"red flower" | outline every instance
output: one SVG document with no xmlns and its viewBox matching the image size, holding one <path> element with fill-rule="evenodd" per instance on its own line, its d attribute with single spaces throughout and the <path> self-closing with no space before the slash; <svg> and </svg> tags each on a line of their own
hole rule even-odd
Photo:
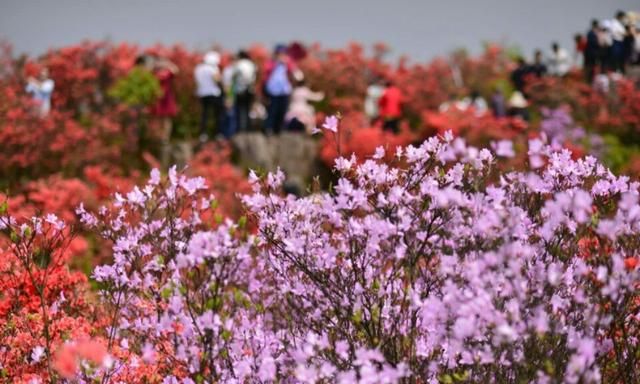
<svg viewBox="0 0 640 384">
<path fill-rule="evenodd" d="M 638 259 L 635 257 L 629 257 L 624 260 L 625 268 L 629 270 L 631 270 L 635 269 L 638 263 Z"/>
</svg>

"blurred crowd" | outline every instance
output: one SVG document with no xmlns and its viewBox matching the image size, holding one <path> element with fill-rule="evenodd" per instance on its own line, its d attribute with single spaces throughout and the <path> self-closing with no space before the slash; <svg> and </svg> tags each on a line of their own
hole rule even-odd
<svg viewBox="0 0 640 384">
<path fill-rule="evenodd" d="M 572 70 L 581 69 L 586 82 L 604 93 L 608 92 L 611 80 L 640 69 L 640 34 L 638 30 L 640 15 L 633 12 L 617 11 L 614 18 L 601 20 L 592 20 L 590 28 L 584 35 L 579 33 L 574 36 L 575 45 L 573 54 L 556 42 L 551 42 L 550 51 L 546 53 L 539 49 L 535 50 L 532 61 L 527 61 L 522 55 L 515 58 L 516 66 L 510 76 L 513 90 L 507 99 L 502 89 L 496 89 L 488 102 L 475 91 L 463 99 L 441 105 L 440 110 L 446 110 L 453 106 L 462 110 L 472 107 L 479 115 L 491 111 L 496 117 L 517 116 L 525 120 L 529 119 L 527 94 L 526 89 L 527 79 L 531 77 L 540 78 L 547 76 L 563 77 L 569 74 Z"/>
<path fill-rule="evenodd" d="M 323 92 L 317 92 L 309 88 L 303 72 L 297 63 L 306 56 L 306 49 L 298 43 L 276 45 L 270 58 L 260 69 L 246 50 L 240 50 L 222 65 L 222 54 L 216 51 L 210 51 L 204 54 L 201 61 L 194 69 L 195 93 L 200 103 L 201 111 L 199 122 L 199 141 L 204 143 L 212 139 L 229 138 L 238 133 L 253 131 L 261 131 L 268 135 L 276 135 L 284 131 L 313 133 L 316 128 L 316 112 L 313 104 L 322 101 L 325 96 Z M 174 81 L 179 69 L 175 64 L 164 58 L 148 55 L 138 57 L 128 75 L 132 78 L 142 78 L 146 75 L 155 77 L 160 88 L 150 112 L 163 123 L 163 142 L 168 142 L 172 131 L 172 119 L 179 113 Z M 373 80 L 367 96 L 365 111 L 372 124 L 379 124 L 386 130 L 397 133 L 401 116 L 402 95 L 400 89 L 392 84 L 391 80 L 380 77 Z M 37 102 L 39 115 L 44 116 L 50 111 L 54 82 L 44 68 L 38 78 L 30 78 L 26 90 Z M 130 104 L 143 104 L 146 97 L 138 96 Z M 144 82 L 140 80 L 130 82 L 143 86 Z"/>
<path fill-rule="evenodd" d="M 222 56 L 218 51 L 207 51 L 193 71 L 195 86 L 194 92 L 200 102 L 199 141 L 204 143 L 212 139 L 230 138 L 238 132 L 261 131 L 268 135 L 276 135 L 284 131 L 313 133 L 316 127 L 316 114 L 314 105 L 325 98 L 324 93 L 315 91 L 308 86 L 303 72 L 297 63 L 306 56 L 306 49 L 299 43 L 275 45 L 270 59 L 259 67 L 247 51 L 241 50 L 223 63 Z M 510 78 L 513 90 L 507 93 L 499 88 L 485 100 L 477 91 L 471 90 L 467 97 L 441 104 L 440 111 L 454 107 L 460 109 L 473 108 L 478 114 L 493 113 L 496 117 L 517 116 L 528 120 L 526 81 L 528 77 L 562 77 L 581 67 L 586 82 L 605 90 L 611 78 L 633 72 L 640 63 L 640 36 L 637 25 L 639 19 L 637 13 L 618 11 L 612 19 L 592 20 L 590 29 L 583 34 L 576 34 L 573 54 L 556 42 L 552 43 L 548 52 L 536 50 L 531 61 L 517 56 Z M 162 122 L 163 142 L 167 145 L 172 134 L 172 122 L 179 111 L 174 81 L 179 69 L 173 62 L 161 57 L 145 55 L 137 58 L 131 72 L 154 77 L 159 85 L 158 94 L 153 97 L 152 114 Z M 363 104 L 368 123 L 394 133 L 399 132 L 404 100 L 403 90 L 394 84 L 392 79 L 382 76 L 371 76 Z M 44 68 L 38 77 L 28 78 L 26 89 L 37 103 L 39 115 L 44 116 L 50 111 L 54 82 Z"/>
</svg>

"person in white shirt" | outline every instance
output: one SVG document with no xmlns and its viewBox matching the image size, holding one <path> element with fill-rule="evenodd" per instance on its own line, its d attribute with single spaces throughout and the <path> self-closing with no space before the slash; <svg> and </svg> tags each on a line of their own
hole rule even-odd
<svg viewBox="0 0 640 384">
<path fill-rule="evenodd" d="M 32 77 L 28 78 L 26 89 L 26 92 L 31 94 L 37 105 L 37 112 L 39 116 L 44 117 L 50 112 L 51 106 L 51 99 L 55 84 L 53 80 L 49 78 L 49 74 L 47 69 L 43 68 L 40 73 L 39 77 L 37 79 Z"/>
<path fill-rule="evenodd" d="M 622 11 L 618 11 L 614 19 L 610 20 L 609 25 L 609 30 L 612 39 L 611 52 L 610 51 L 612 70 L 619 72 L 623 72 L 624 68 L 624 38 L 626 34 L 626 28 L 625 26 L 627 22 L 626 17 L 626 13 Z"/>
<path fill-rule="evenodd" d="M 381 79 L 377 78 L 368 86 L 365 99 L 364 106 L 365 113 L 368 119 L 370 124 L 374 124 L 379 116 L 378 108 L 378 103 L 384 92 L 385 88 L 383 83 Z"/>
<path fill-rule="evenodd" d="M 571 57 L 569 53 L 565 49 L 561 48 L 557 42 L 552 43 L 552 51 L 550 56 L 548 60 L 548 66 L 547 64 L 548 72 L 552 75 L 559 76 L 563 76 L 567 74 L 571 68 L 572 64 Z"/>
<path fill-rule="evenodd" d="M 246 51 L 240 50 L 237 55 L 237 59 L 233 65 L 232 80 L 232 84 L 231 88 L 233 95 L 234 110 L 236 121 L 236 127 L 239 132 L 245 132 L 249 130 L 250 122 L 249 114 L 255 98 L 255 88 L 257 77 L 257 67 Z"/>
<path fill-rule="evenodd" d="M 224 116 L 224 106 L 223 93 L 220 85 L 221 77 L 219 68 L 220 56 L 217 52 L 212 51 L 205 54 L 202 62 L 195 67 L 194 74 L 196 85 L 196 94 L 200 100 L 202 107 L 202 112 L 200 124 L 200 141 L 203 142 L 207 140 L 209 136 L 208 120 L 210 115 L 213 115 L 213 119 L 218 132 L 222 127 Z"/>
</svg>

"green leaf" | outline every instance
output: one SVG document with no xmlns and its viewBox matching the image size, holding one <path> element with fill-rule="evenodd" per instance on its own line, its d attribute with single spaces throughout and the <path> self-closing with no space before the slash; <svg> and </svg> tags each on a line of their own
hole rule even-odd
<svg viewBox="0 0 640 384">
<path fill-rule="evenodd" d="M 544 362 L 544 368 L 546 373 L 550 375 L 552 375 L 555 373 L 555 369 L 553 364 L 551 360 L 550 359 L 546 359 Z"/>
<path fill-rule="evenodd" d="M 247 219 L 244 215 L 240 217 L 238 221 L 238 227 L 242 229 L 246 227 Z"/>
<path fill-rule="evenodd" d="M 172 293 L 173 290 L 171 288 L 167 287 L 165 287 L 161 292 L 161 297 L 166 300 L 167 299 L 170 297 L 171 297 Z"/>
<path fill-rule="evenodd" d="M 51 261 L 51 252 L 37 248 L 34 252 L 33 255 L 33 259 L 37 266 L 43 269 L 47 268 Z"/>
<path fill-rule="evenodd" d="M 372 284 L 372 290 L 377 293 L 380 287 L 380 283 L 378 279 L 374 279 L 373 283 Z"/>
<path fill-rule="evenodd" d="M 462 382 L 468 380 L 470 373 L 469 371 L 465 371 L 463 372 L 458 372 L 453 374 L 453 379 L 454 377 L 455 381 L 459 381 Z"/>
<path fill-rule="evenodd" d="M 362 321 L 362 311 L 358 309 L 358 310 L 355 311 L 351 317 L 351 320 L 356 324 L 360 324 Z"/>
</svg>

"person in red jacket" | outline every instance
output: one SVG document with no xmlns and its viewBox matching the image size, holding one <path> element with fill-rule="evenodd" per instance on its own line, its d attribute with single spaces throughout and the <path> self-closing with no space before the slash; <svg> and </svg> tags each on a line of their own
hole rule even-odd
<svg viewBox="0 0 640 384">
<path fill-rule="evenodd" d="M 383 122 L 383 129 L 397 133 L 399 132 L 399 124 L 402 112 L 401 110 L 403 97 L 399 88 L 394 85 L 392 81 L 387 81 L 387 86 L 378 102 L 379 106 L 379 115 Z"/>
</svg>

